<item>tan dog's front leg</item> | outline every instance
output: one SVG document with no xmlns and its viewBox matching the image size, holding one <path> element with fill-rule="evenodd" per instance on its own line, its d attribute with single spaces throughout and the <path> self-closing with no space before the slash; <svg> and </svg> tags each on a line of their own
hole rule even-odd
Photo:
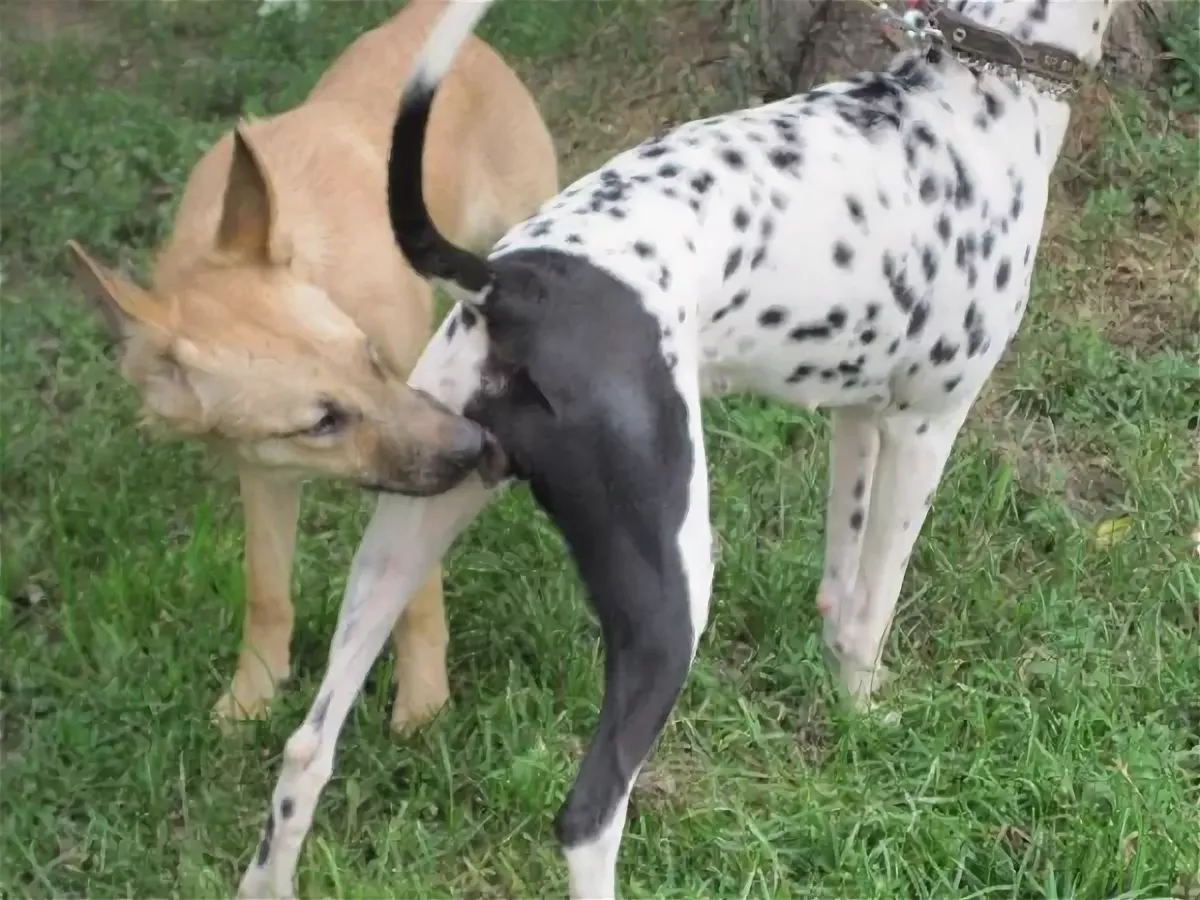
<svg viewBox="0 0 1200 900">
<path fill-rule="evenodd" d="M 241 650 L 236 670 L 229 689 L 216 704 L 213 715 L 220 721 L 260 717 L 265 714 L 278 684 L 290 674 L 289 655 L 294 615 L 290 594 L 290 582 L 302 485 L 297 479 L 244 466 L 239 473 L 245 521 L 245 615 Z"/>
<path fill-rule="evenodd" d="M 449 696 L 446 662 L 448 635 L 443 600 L 442 572 L 440 566 L 435 566 L 428 578 L 418 589 L 393 629 L 397 686 L 392 715 L 392 729 L 398 733 L 404 733 L 430 720 L 445 704 Z"/>
</svg>

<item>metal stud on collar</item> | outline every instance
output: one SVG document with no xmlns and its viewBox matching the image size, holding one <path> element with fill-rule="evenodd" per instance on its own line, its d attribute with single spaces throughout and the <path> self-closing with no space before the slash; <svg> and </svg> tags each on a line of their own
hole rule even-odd
<svg viewBox="0 0 1200 900">
<path fill-rule="evenodd" d="M 905 4 L 908 8 L 902 15 L 897 13 L 889 0 L 859 0 L 874 10 L 884 22 L 896 28 L 908 36 L 919 41 L 944 40 L 942 32 L 931 24 L 930 16 L 923 9 L 927 4 L 921 0 L 905 0 Z"/>
</svg>

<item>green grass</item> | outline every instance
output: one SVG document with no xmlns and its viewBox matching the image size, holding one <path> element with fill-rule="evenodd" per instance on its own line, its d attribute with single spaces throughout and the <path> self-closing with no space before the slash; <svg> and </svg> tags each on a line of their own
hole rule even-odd
<svg viewBox="0 0 1200 900">
<path fill-rule="evenodd" d="M 684 697 L 636 792 L 620 868 L 624 897 L 1139 898 L 1200 895 L 1200 563 L 1188 535 L 1200 521 L 1196 437 L 1200 390 L 1200 303 L 1196 290 L 1194 56 L 1165 93 L 1175 107 L 1122 94 L 1100 108 L 1086 154 L 1065 162 L 1056 202 L 1070 213 L 1045 246 L 1029 320 L 956 450 L 910 570 L 888 653 L 899 677 L 877 716 L 853 717 L 838 702 L 823 661 L 814 597 L 821 567 L 826 430 L 823 418 L 748 398 L 708 404 L 716 517 L 723 545 L 712 622 Z M 306 498 L 296 578 L 295 677 L 268 720 L 227 739 L 210 726 L 207 713 L 232 671 L 241 622 L 241 523 L 232 476 L 194 446 L 150 439 L 135 429 L 136 408 L 64 268 L 63 241 L 79 236 L 102 257 L 144 267 L 192 162 L 238 114 L 275 111 L 299 100 L 335 53 L 396 3 L 325 3 L 301 22 L 285 13 L 259 20 L 251 3 L 99 3 L 84 23 L 35 40 L 22 30 L 17 6 L 0 11 L 3 288 L 3 469 L 1 897 L 229 897 L 256 840 L 286 737 L 300 721 L 320 676 L 345 576 L 371 500 L 347 488 L 323 483 Z M 402 741 L 387 732 L 391 660 L 381 661 L 351 717 L 301 865 L 303 894 L 360 898 L 565 896 L 565 876 L 549 828 L 595 719 L 600 687 L 598 635 L 555 534 L 524 492 L 514 491 L 470 529 L 448 559 L 453 704 L 433 725 Z M 741 104 L 747 81 L 712 4 L 507 2 L 490 12 L 484 31 L 536 87 L 571 176 L 664 120 Z M 1119 515 L 1132 521 L 1124 540 L 1104 547 L 1094 527 Z M 1178 55 L 1195 54 L 1182 17 L 1169 34 Z M 689 71 L 705 52 L 724 62 Z"/>
</svg>

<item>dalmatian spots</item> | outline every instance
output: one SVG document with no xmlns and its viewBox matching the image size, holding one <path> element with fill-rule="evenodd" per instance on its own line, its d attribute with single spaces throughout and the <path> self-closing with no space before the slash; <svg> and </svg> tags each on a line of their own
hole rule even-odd
<svg viewBox="0 0 1200 900">
<path fill-rule="evenodd" d="M 850 397 L 885 405 L 911 401 L 891 396 L 897 385 L 939 396 L 959 392 L 979 359 L 994 360 L 992 345 L 1008 343 L 1017 311 L 989 305 L 992 293 L 1015 291 L 1028 274 L 1035 236 L 1025 222 L 1042 201 L 1047 162 L 1038 163 L 1038 145 L 1058 138 L 1017 86 L 968 74 L 954 91 L 941 91 L 941 67 L 957 65 L 934 52 L 932 62 L 906 56 L 889 72 L 866 75 L 775 103 L 682 126 L 646 141 L 587 178 L 557 215 L 538 214 L 550 227 L 529 226 L 548 244 L 565 245 L 567 235 L 584 234 L 587 254 L 671 300 L 663 320 L 674 326 L 679 304 L 696 304 L 697 359 L 722 366 L 720 381 L 736 386 L 742 370 L 752 386 L 775 384 L 785 395 L 827 403 Z M 979 137 L 970 126 L 976 114 L 986 118 L 989 133 Z M 597 213 L 613 220 L 610 232 L 589 223 Z M 628 261 L 614 260 L 610 247 L 618 241 Z"/>
<path fill-rule="evenodd" d="M 1011 264 L 1009 259 L 1006 257 L 1001 260 L 996 269 L 995 278 L 995 284 L 997 291 L 1004 291 L 1008 286 L 1011 275 Z"/>
<path fill-rule="evenodd" d="M 788 316 L 788 311 L 785 307 L 775 305 L 768 307 L 759 314 L 758 320 L 759 324 L 765 328 L 775 328 L 784 324 Z"/>
<path fill-rule="evenodd" d="M 743 252 L 740 248 L 735 248 L 727 256 L 723 272 L 723 280 L 728 281 L 738 270 L 742 262 Z"/>
</svg>

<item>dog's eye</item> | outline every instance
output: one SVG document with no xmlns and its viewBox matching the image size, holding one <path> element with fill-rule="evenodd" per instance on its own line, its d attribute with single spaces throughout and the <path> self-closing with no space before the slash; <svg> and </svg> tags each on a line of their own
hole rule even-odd
<svg viewBox="0 0 1200 900">
<path fill-rule="evenodd" d="M 345 410 L 330 402 L 325 402 L 323 406 L 323 415 L 313 426 L 306 430 L 304 434 L 317 437 L 330 435 L 338 432 L 348 423 L 349 417 Z"/>
</svg>

